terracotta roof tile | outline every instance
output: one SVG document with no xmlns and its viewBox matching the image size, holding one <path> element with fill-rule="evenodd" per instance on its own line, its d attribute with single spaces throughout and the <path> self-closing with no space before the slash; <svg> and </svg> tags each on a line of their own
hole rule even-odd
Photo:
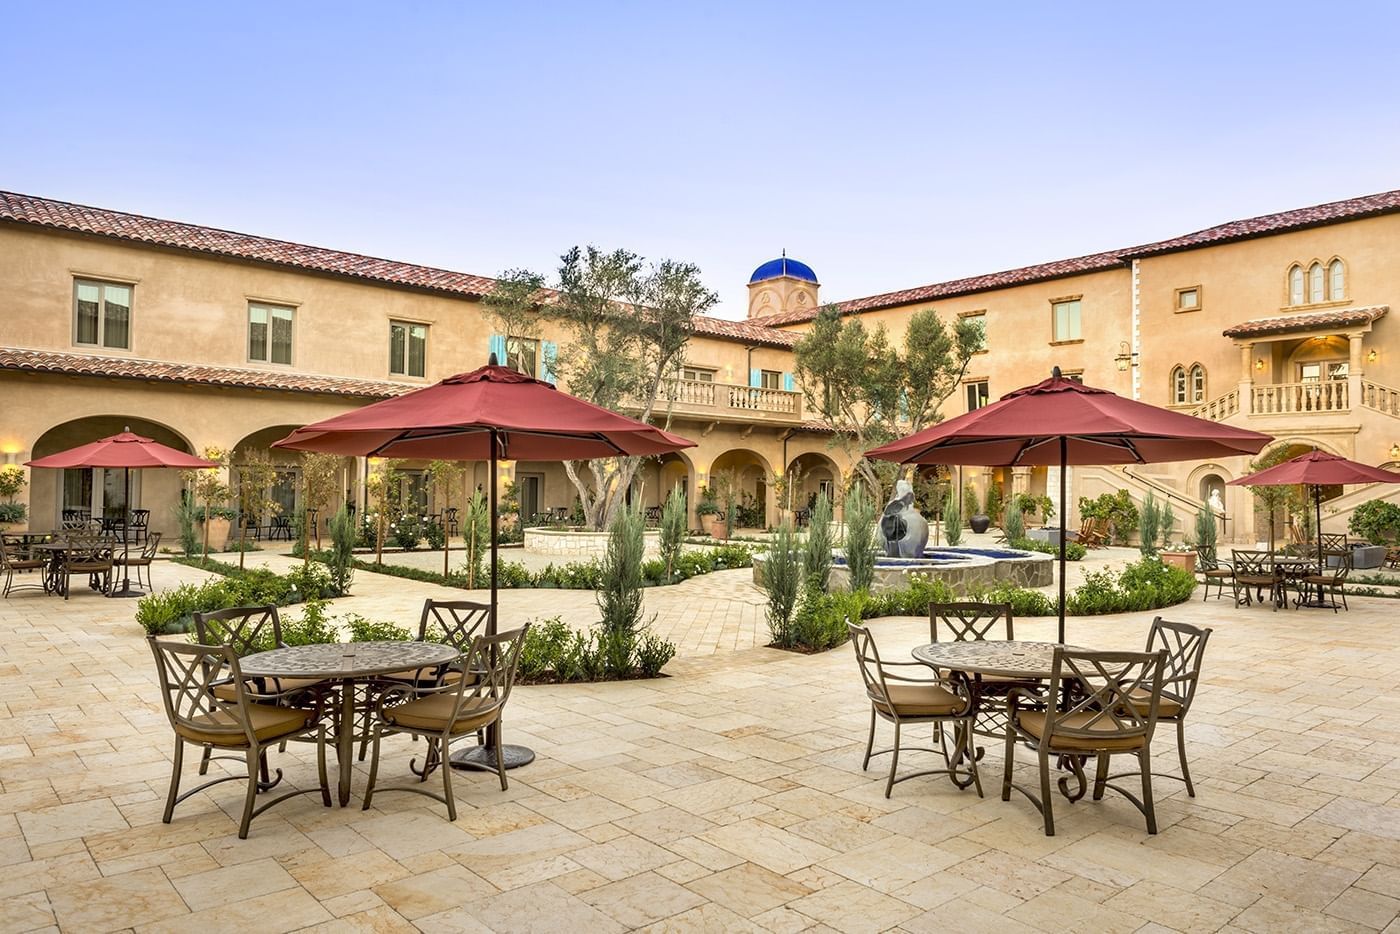
<svg viewBox="0 0 1400 934">
<path fill-rule="evenodd" d="M 700 335 L 763 345 L 788 348 L 792 347 L 801 336 L 796 333 L 759 325 L 751 321 L 738 321 L 698 315 L 695 320 L 695 332 Z"/>
<path fill-rule="evenodd" d="M 389 398 L 409 391 L 419 386 L 383 381 L 176 363 L 121 357 L 112 357 L 0 347 L 0 370 L 6 370 L 191 384 L 306 393 L 321 393 L 369 399 Z"/>
<path fill-rule="evenodd" d="M 1123 258 L 1129 259 L 1247 239 L 1385 214 L 1400 212 L 1400 189 L 1376 194 L 1230 222 L 1178 237 L 1119 252 Z"/>
<path fill-rule="evenodd" d="M 495 280 L 485 277 L 179 222 L 0 191 L 0 219 L 58 229 L 291 267 L 479 298 L 492 290 Z"/>
<path fill-rule="evenodd" d="M 1222 332 L 1225 337 L 1240 337 L 1293 332 L 1332 327 L 1342 327 L 1368 323 L 1385 316 L 1389 307 L 1383 305 L 1312 312 L 1306 312 L 1249 320 L 1233 326 Z"/>
</svg>

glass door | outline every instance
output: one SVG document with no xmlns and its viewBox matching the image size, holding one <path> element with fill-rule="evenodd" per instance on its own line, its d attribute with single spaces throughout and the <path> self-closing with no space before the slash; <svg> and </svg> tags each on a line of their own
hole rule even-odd
<svg viewBox="0 0 1400 934">
<path fill-rule="evenodd" d="M 519 479 L 519 488 L 518 492 L 522 519 L 528 521 L 540 513 L 543 476 L 534 474 L 522 474 Z"/>
</svg>

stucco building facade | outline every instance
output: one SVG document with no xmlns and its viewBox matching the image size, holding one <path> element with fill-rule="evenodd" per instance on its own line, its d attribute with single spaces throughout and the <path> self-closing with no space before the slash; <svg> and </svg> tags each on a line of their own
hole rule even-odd
<svg viewBox="0 0 1400 934">
<path fill-rule="evenodd" d="M 558 333 L 498 334 L 480 304 L 494 284 L 489 278 L 23 195 L 0 193 L 0 275 L 8 300 L 0 310 L 0 461 L 23 462 L 128 427 L 184 449 L 262 450 L 294 427 L 482 365 L 490 352 L 545 379 Z M 956 415 L 1048 374 L 1052 366 L 1124 395 L 1266 432 L 1293 448 L 1318 447 L 1377 465 L 1400 461 L 1400 345 L 1387 311 L 1400 296 L 1400 191 L 1223 224 L 1171 240 L 839 302 L 842 312 L 885 327 L 897 341 L 912 313 L 929 307 L 949 319 L 972 316 L 982 321 L 987 342 L 943 414 Z M 681 482 L 694 509 L 697 490 L 721 470 L 734 469 L 748 498 L 776 522 L 782 477 L 800 476 L 790 504 L 801 505 L 820 487 L 839 488 L 851 467 L 804 401 L 791 351 L 824 300 L 813 268 L 784 256 L 759 266 L 748 285 L 747 319 L 701 318 L 671 404 L 672 430 L 696 441 L 697 448 L 644 465 L 637 493 L 651 504 Z M 1187 518 L 1217 488 L 1227 504 L 1226 538 L 1245 541 L 1262 536 L 1248 492 L 1223 484 L 1248 470 L 1240 458 L 1221 463 L 1073 469 L 1071 500 L 1117 488 L 1172 499 L 1178 517 Z M 24 494 L 34 527 L 52 527 L 65 509 L 85 508 L 96 514 L 120 509 L 121 490 L 109 473 L 36 470 Z M 575 492 L 558 463 L 509 463 L 526 514 L 571 506 Z M 179 477 L 151 470 L 138 479 L 132 503 L 152 510 L 152 528 L 172 529 Z M 962 480 L 982 492 L 993 482 L 1010 492 L 1054 489 L 1053 469 L 964 469 Z M 1342 529 L 1351 508 L 1377 491 L 1338 491 L 1325 510 L 1324 527 Z M 272 494 L 289 510 L 297 507 L 296 456 L 273 453 L 285 469 Z M 347 459 L 342 472 L 345 497 L 362 502 L 366 463 Z M 468 471 L 464 490 L 485 479 L 479 465 Z"/>
</svg>

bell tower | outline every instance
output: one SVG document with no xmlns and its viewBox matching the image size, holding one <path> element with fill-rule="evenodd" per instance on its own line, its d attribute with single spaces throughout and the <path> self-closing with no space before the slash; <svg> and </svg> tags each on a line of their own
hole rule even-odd
<svg viewBox="0 0 1400 934">
<path fill-rule="evenodd" d="M 748 318 L 755 318 L 791 312 L 814 310 L 818 307 L 819 282 L 811 267 L 799 261 L 786 257 L 785 249 L 781 257 L 764 263 L 755 270 L 748 284 L 749 296 Z"/>
</svg>

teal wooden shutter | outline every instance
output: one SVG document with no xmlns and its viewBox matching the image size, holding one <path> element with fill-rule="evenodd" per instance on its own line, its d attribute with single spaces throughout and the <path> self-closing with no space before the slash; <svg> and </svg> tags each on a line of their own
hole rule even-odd
<svg viewBox="0 0 1400 934">
<path fill-rule="evenodd" d="M 758 388 L 762 386 L 762 370 L 755 368 L 750 370 L 750 380 L 749 384 L 751 387 Z"/>
<path fill-rule="evenodd" d="M 790 392 L 795 391 L 795 384 L 794 375 L 790 372 L 784 372 L 782 375 L 782 385 L 784 390 Z"/>
<path fill-rule="evenodd" d="M 488 349 L 488 354 L 494 354 L 496 357 L 496 363 L 501 366 L 507 366 L 506 335 L 492 335 L 489 340 Z"/>
<path fill-rule="evenodd" d="M 909 409 L 907 392 L 901 391 L 898 403 L 898 418 L 902 421 L 909 421 Z"/>
<path fill-rule="evenodd" d="M 554 364 L 557 354 L 557 346 L 555 342 L 547 341 L 541 341 L 540 379 L 552 384 L 556 383 L 554 372 Z"/>
</svg>

